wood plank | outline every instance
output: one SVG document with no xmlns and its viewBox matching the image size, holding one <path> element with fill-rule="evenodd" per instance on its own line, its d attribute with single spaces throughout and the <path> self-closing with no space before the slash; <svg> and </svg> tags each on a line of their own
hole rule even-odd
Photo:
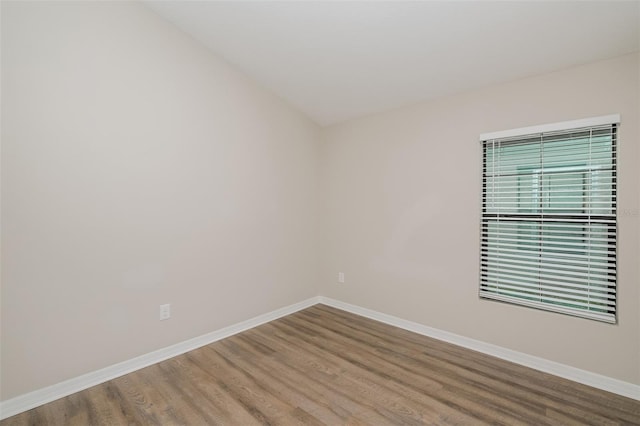
<svg viewBox="0 0 640 426">
<path fill-rule="evenodd" d="M 88 389 L 1 421 L 0 426 L 45 425 L 296 425 L 467 425 L 490 424 L 517 425 L 640 425 L 640 402 L 596 389 L 450 344 L 403 330 L 324 305 L 318 305 Z"/>
<path fill-rule="evenodd" d="M 322 326 L 329 330 L 335 330 L 335 326 L 348 324 L 350 336 L 355 342 L 364 338 L 358 333 L 370 335 L 372 339 L 385 342 L 399 352 L 405 353 L 416 350 L 423 353 L 422 361 L 430 365 L 437 363 L 469 377 L 476 373 L 480 379 L 488 381 L 504 394 L 515 394 L 525 397 L 535 397 L 552 406 L 564 405 L 570 401 L 579 411 L 584 410 L 592 415 L 605 412 L 610 416 L 612 411 L 617 413 L 618 420 L 624 422 L 637 422 L 640 417 L 640 403 L 628 404 L 632 400 L 525 367 L 484 354 L 403 330 L 323 305 L 316 305 L 322 310 L 328 310 L 342 319 L 332 323 L 323 318 Z M 360 328 L 355 324 L 364 320 L 364 325 Z M 602 398 L 603 394 L 610 394 L 614 398 Z M 371 344 L 372 349 L 381 349 Z M 300 312 L 302 316 L 311 312 Z"/>
</svg>

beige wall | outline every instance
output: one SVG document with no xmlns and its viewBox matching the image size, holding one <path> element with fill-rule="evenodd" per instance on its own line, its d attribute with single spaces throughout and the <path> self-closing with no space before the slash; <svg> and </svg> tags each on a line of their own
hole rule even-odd
<svg viewBox="0 0 640 426">
<path fill-rule="evenodd" d="M 324 295 L 437 328 L 640 385 L 640 351 L 639 188 L 640 184 L 639 115 L 639 76 L 638 55 L 631 55 L 463 94 L 353 121 L 327 129 L 323 154 L 323 181 L 324 253 L 322 278 Z M 478 138 L 480 133 L 603 115 L 620 112 L 619 167 L 619 325 L 614 325 L 478 299 L 478 292 L 481 153 Z M 346 281 L 343 285 L 336 282 L 338 270 L 345 272 Z"/>
<path fill-rule="evenodd" d="M 242 321 L 318 294 L 317 205 L 319 128 L 272 95 L 259 88 L 142 5 L 133 2 L 11 3 L 2 1 L 2 399 L 6 399 Z M 172 319 L 159 322 L 159 304 L 172 303 Z"/>
</svg>

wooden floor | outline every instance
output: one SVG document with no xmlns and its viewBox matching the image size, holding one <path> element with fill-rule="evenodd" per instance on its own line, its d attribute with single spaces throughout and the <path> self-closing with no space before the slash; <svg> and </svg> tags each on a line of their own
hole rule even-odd
<svg viewBox="0 0 640 426">
<path fill-rule="evenodd" d="M 548 425 L 571 424 L 581 425 L 640 424 L 640 402 L 601 391 L 322 305 L 317 305 L 294 314 L 4 420 L 0 425 L 96 425 L 107 424 L 210 425 L 298 424 L 309 425 L 414 425 L 461 424 Z"/>
</svg>

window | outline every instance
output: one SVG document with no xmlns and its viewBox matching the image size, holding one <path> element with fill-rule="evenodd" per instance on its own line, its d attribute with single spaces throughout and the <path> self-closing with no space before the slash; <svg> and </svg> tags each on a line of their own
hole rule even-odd
<svg viewBox="0 0 640 426">
<path fill-rule="evenodd" d="M 480 297 L 614 323 L 616 319 L 616 242 L 617 234 L 616 201 L 616 132 L 620 117 L 616 115 L 481 135 L 483 157 L 481 239 Z"/>
</svg>

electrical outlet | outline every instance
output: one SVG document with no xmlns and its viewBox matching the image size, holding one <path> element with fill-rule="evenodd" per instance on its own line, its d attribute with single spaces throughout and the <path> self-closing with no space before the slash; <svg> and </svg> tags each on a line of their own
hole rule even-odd
<svg viewBox="0 0 640 426">
<path fill-rule="evenodd" d="M 171 315 L 170 304 L 162 304 L 164 305 L 160 305 L 160 314 L 159 318 L 160 320 L 164 320 L 169 319 Z"/>
<path fill-rule="evenodd" d="M 340 283 L 344 283 L 345 281 L 345 274 L 343 272 L 339 272 L 338 275 L 338 282 Z"/>
</svg>

